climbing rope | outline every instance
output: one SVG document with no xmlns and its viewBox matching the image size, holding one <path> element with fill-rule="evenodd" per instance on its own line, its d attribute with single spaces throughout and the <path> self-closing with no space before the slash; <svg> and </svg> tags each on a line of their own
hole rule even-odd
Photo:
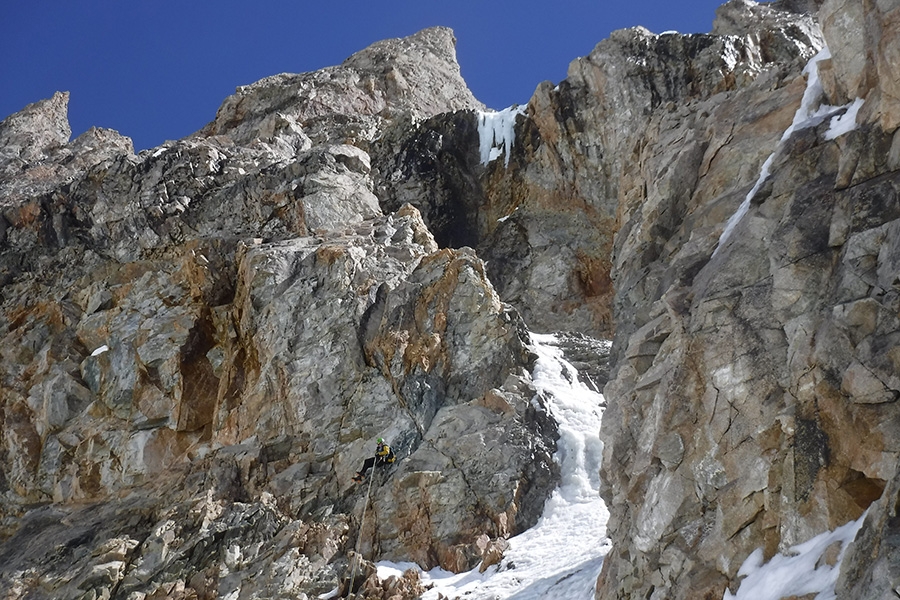
<svg viewBox="0 0 900 600">
<path fill-rule="evenodd" d="M 373 465 L 365 497 L 365 501 L 361 518 L 360 523 L 356 546 L 356 555 L 355 560 L 348 585 L 348 598 L 353 589 L 357 570 L 361 560 L 360 546 L 363 535 L 364 526 L 367 509 L 369 502 L 371 487 L 376 474 L 376 467 Z"/>
</svg>

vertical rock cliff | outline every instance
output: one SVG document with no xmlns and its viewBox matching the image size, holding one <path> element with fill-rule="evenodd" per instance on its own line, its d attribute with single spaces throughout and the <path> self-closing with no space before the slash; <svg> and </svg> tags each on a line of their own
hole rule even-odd
<svg viewBox="0 0 900 600">
<path fill-rule="evenodd" d="M 868 544 L 844 564 L 843 597 L 878 597 L 898 580 L 890 566 L 894 551 L 885 536 L 896 493 L 891 484 L 897 472 L 898 327 L 897 280 L 897 136 L 891 90 L 900 74 L 875 56 L 891 56 L 897 46 L 896 4 L 824 2 L 816 14 L 832 57 L 799 72 L 815 46 L 730 93 L 679 103 L 670 114 L 658 110 L 624 162 L 619 193 L 621 219 L 614 246 L 617 327 L 615 377 L 604 390 L 610 405 L 603 422 L 605 496 L 612 512 L 609 532 L 615 544 L 605 563 L 597 597 L 648 598 L 720 598 L 726 585 L 738 589 L 738 569 L 752 551 L 761 547 L 765 558 L 871 511 L 863 530 Z M 733 36 L 743 27 L 766 23 L 771 8 L 732 1 L 720 9 L 715 30 Z M 794 28 L 768 29 L 759 39 Z M 771 14 L 790 23 L 794 16 Z M 807 85 L 818 76 L 821 88 Z"/>
</svg>

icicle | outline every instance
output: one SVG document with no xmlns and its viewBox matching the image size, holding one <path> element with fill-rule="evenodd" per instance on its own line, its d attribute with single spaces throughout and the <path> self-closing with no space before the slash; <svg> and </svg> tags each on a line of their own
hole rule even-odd
<svg viewBox="0 0 900 600">
<path fill-rule="evenodd" d="M 505 155 L 505 161 L 504 165 L 508 167 L 511 151 L 515 136 L 514 128 L 517 115 L 525 114 L 526 106 L 514 105 L 501 111 L 481 112 L 477 113 L 481 163 L 485 165 L 499 157 L 502 151 Z"/>
</svg>

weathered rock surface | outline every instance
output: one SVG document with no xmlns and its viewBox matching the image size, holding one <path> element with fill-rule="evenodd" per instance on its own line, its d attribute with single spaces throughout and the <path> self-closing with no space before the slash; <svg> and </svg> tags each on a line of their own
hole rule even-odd
<svg viewBox="0 0 900 600">
<path fill-rule="evenodd" d="M 900 41 L 896 36 L 900 11 L 900 3 L 893 0 L 850 2 L 843 0 L 825 0 L 821 5 L 819 16 L 823 31 L 829 40 L 833 55 L 832 61 L 823 65 L 823 82 L 830 98 L 840 105 L 858 98 L 866 98 L 866 105 L 861 121 L 871 123 L 877 122 L 882 130 L 892 133 L 900 124 L 900 81 L 897 76 L 900 65 Z"/>
<path fill-rule="evenodd" d="M 731 122 L 717 121 L 722 115 L 691 116 L 683 107 L 706 100 L 709 111 L 741 89 L 753 84 L 760 91 L 783 87 L 783 79 L 799 70 L 823 43 L 812 17 L 735 3 L 743 10 L 729 9 L 727 31 L 720 35 L 655 35 L 640 27 L 619 31 L 597 45 L 590 55 L 571 62 L 567 78 L 557 86 L 540 83 L 524 114 L 516 119 L 515 140 L 509 158 L 482 165 L 478 150 L 477 112 L 441 115 L 423 123 L 393 156 L 394 165 L 378 175 L 378 190 L 389 206 L 416 205 L 442 245 L 472 245 L 487 262 L 489 275 L 501 296 L 516 307 L 535 330 L 575 330 L 597 337 L 610 336 L 617 326 L 612 318 L 613 286 L 610 276 L 614 234 L 621 225 L 621 177 L 631 177 L 631 154 L 640 153 L 645 130 L 664 119 L 694 137 L 686 142 L 687 151 L 668 168 L 678 176 L 669 184 L 689 189 L 712 137 L 720 147 L 728 136 Z M 748 133 L 759 138 L 745 140 L 747 149 L 758 154 L 781 132 L 774 129 Z M 730 120 L 738 120 L 739 100 L 732 100 Z M 694 132 L 719 122 L 720 131 Z M 677 123 L 684 117 L 700 123 L 684 126 Z M 681 143 L 683 139 L 674 136 L 668 143 Z"/>
<path fill-rule="evenodd" d="M 485 274 L 484 263 L 470 249 L 439 249 L 416 208 L 406 205 L 384 214 L 374 190 L 370 145 L 384 131 L 444 112 L 480 107 L 460 78 L 451 31 L 439 28 L 376 44 L 337 67 L 311 74 L 276 76 L 238 90 L 208 127 L 189 138 L 134 155 L 128 138 L 96 130 L 70 142 L 65 93 L 34 105 L 0 123 L 2 311 L 0 315 L 0 587 L 5 598 L 310 597 L 338 588 L 349 575 L 348 554 L 357 546 L 365 557 L 390 558 L 458 570 L 476 566 L 493 541 L 533 525 L 556 481 L 555 428 L 530 383 L 528 335 L 518 314 L 500 300 Z M 380 435 L 388 439 L 401 459 L 390 469 L 373 473 L 372 495 L 350 481 Z M 365 587 L 367 597 L 417 597 L 422 585 L 408 578 Z"/>
<path fill-rule="evenodd" d="M 543 83 L 514 123 L 515 143 L 484 164 L 479 151 L 481 108 L 460 77 L 449 30 L 437 28 L 371 46 L 336 67 L 301 75 L 281 74 L 238 89 L 200 133 L 135 155 L 127 137 L 97 129 L 71 141 L 63 93 L 0 122 L 0 591 L 9 598 L 308 598 L 337 589 L 371 598 L 417 598 L 424 589 L 414 573 L 379 583 L 366 556 L 461 570 L 498 561 L 507 537 L 534 524 L 558 475 L 552 458 L 558 433 L 531 384 L 527 329 L 562 330 L 568 354 L 606 394 L 603 477 L 613 543 L 598 583 L 597 598 L 720 598 L 751 551 L 763 547 L 766 557 L 870 511 L 859 540 L 844 560 L 840 597 L 879 597 L 900 586 L 895 538 L 898 485 L 900 369 L 900 160 L 896 0 L 786 0 L 768 4 L 729 0 L 709 35 L 653 34 L 641 28 L 619 31 L 574 63 L 560 86 Z M 827 39 L 833 57 L 818 63 L 827 111 L 781 142 L 808 85 L 802 69 Z M 401 459 L 360 487 L 349 482 L 379 435 L 388 439 Z M 831 137 L 828 127 L 859 96 L 858 130 Z M 768 176 L 727 239 L 721 233 L 756 183 L 769 155 Z M 590 339 L 616 332 L 611 351 Z"/>
<path fill-rule="evenodd" d="M 605 387 L 603 494 L 611 508 L 610 533 L 615 545 L 605 561 L 598 598 L 720 598 L 726 585 L 737 589 L 739 567 L 752 550 L 762 547 L 766 557 L 856 518 L 872 505 L 863 545 L 845 562 L 841 597 L 877 597 L 897 583 L 889 530 L 896 492 L 872 506 L 898 472 L 896 399 L 900 398 L 897 270 L 898 176 L 891 152 L 896 126 L 861 111 L 860 129 L 827 140 L 831 118 L 844 112 L 842 107 L 794 132 L 773 158 L 771 172 L 730 237 L 719 242 L 726 221 L 754 185 L 762 161 L 791 122 L 806 83 L 789 70 L 776 78 L 762 72 L 752 83 L 727 95 L 682 103 L 673 115 L 654 114 L 633 155 L 626 158 L 620 192 L 622 222 L 615 241 L 616 326 L 614 379 Z M 843 27 L 854 14 L 861 38 L 897 39 L 883 6 L 848 6 L 846 14 L 826 2 L 819 13 L 833 58 L 823 63 L 827 104 L 841 106 L 858 93 L 879 103 L 880 72 L 860 88 L 858 69 L 845 66 L 867 62 L 862 50 L 827 23 L 837 12 Z M 719 30 L 734 32 L 734 15 L 759 8 L 733 1 L 720 10 Z"/>
</svg>

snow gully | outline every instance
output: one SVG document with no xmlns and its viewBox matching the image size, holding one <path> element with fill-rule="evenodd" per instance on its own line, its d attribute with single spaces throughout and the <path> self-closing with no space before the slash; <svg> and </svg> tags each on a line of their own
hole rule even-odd
<svg viewBox="0 0 900 600">
<path fill-rule="evenodd" d="M 556 598 L 591 600 L 604 557 L 611 547 L 605 531 L 609 513 L 599 493 L 599 472 L 603 446 L 598 434 L 603 412 L 603 397 L 580 382 L 576 369 L 566 361 L 554 336 L 531 333 L 532 349 L 538 357 L 532 375 L 535 388 L 546 396 L 549 411 L 559 427 L 559 449 L 555 458 L 560 466 L 561 478 L 559 486 L 546 501 L 542 516 L 536 525 L 509 540 L 510 545 L 501 562 L 482 573 L 477 570 L 453 575 L 438 568 L 421 575 L 423 580 L 434 587 L 423 596 L 423 600 L 436 600 L 441 597 L 464 597 L 470 600 L 495 600 L 499 598 L 514 598 L 518 600 L 538 600 Z M 415 564 L 383 562 L 378 564 L 379 578 L 384 579 L 410 568 L 417 569 Z"/>
</svg>

